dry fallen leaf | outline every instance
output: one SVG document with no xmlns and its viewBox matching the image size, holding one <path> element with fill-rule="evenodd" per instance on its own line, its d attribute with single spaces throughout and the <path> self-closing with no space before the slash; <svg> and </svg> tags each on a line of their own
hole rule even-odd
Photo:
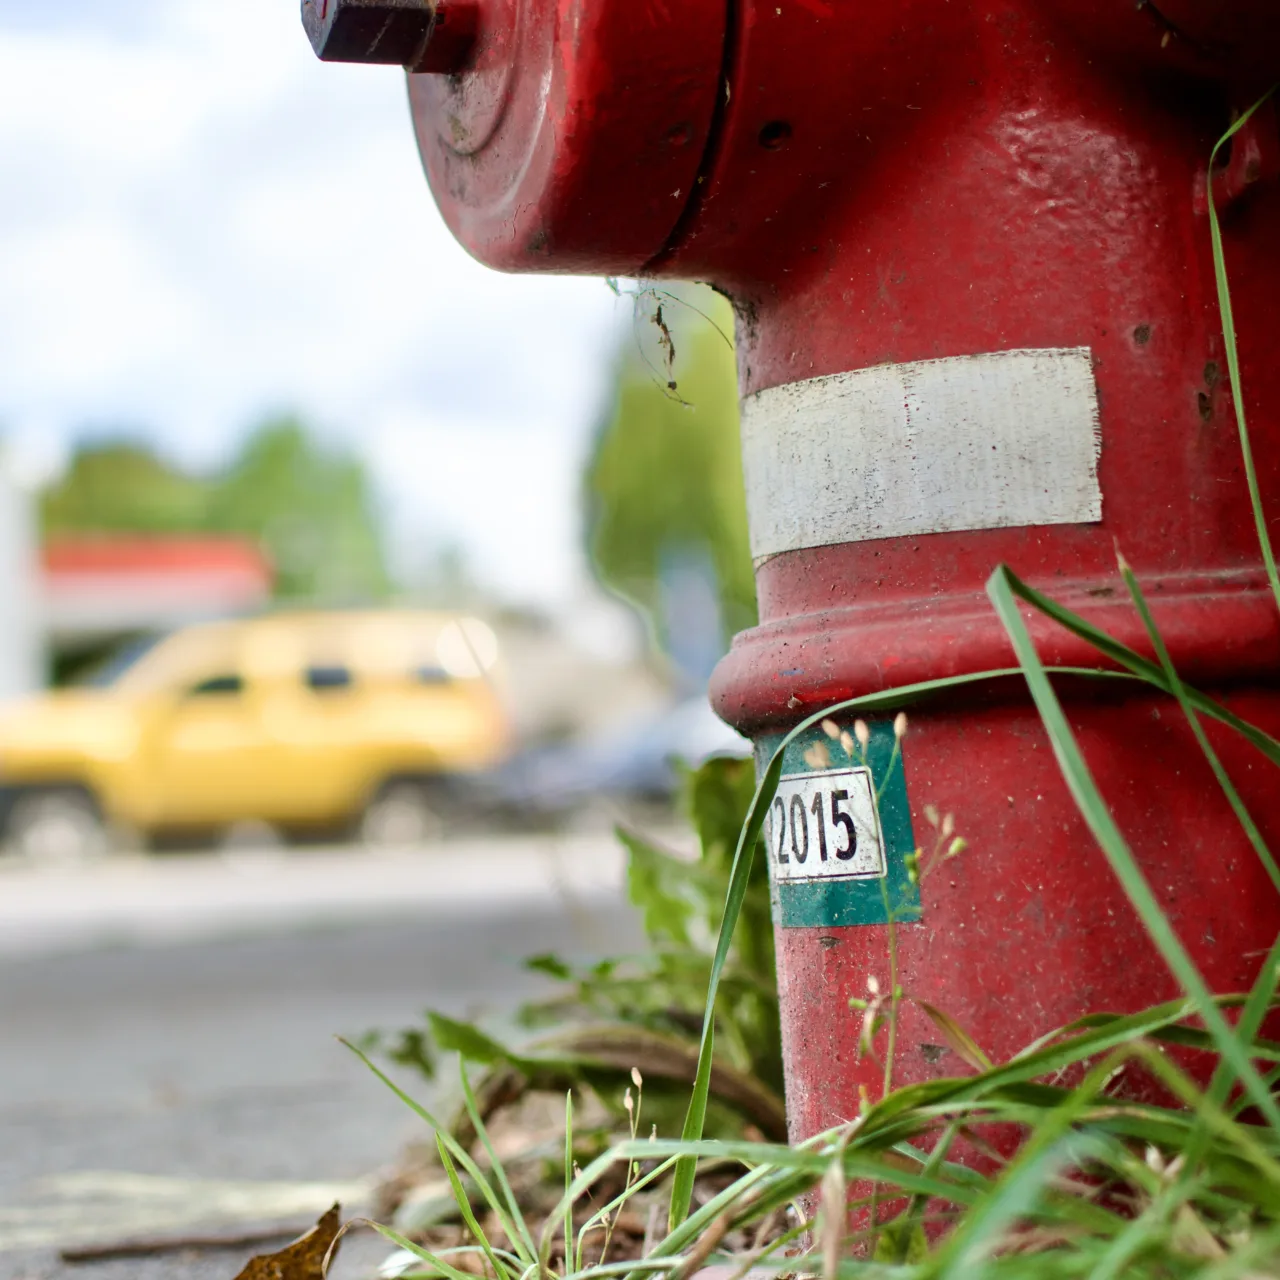
<svg viewBox="0 0 1280 1280">
<path fill-rule="evenodd" d="M 319 1220 L 313 1229 L 281 1250 L 252 1258 L 238 1275 L 235 1280 L 324 1280 L 324 1261 L 340 1230 L 340 1206 L 336 1203 Z"/>
</svg>

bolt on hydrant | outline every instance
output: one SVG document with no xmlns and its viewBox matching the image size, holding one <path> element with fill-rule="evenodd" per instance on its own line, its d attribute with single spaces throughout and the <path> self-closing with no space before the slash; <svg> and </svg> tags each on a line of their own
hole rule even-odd
<svg viewBox="0 0 1280 1280">
<path fill-rule="evenodd" d="M 449 227 L 476 259 L 500 269 L 707 280 L 736 305 L 746 488 L 761 624 L 738 637 L 712 680 L 715 706 L 768 756 L 787 729 L 833 702 L 935 679 L 1017 666 L 983 584 L 1001 562 L 1127 645 L 1150 648 L 1116 571 L 1116 543 L 1141 576 L 1179 674 L 1271 733 L 1280 733 L 1280 625 L 1262 569 L 1229 389 L 1207 221 L 1206 164 L 1214 139 L 1280 75 L 1280 10 L 1267 0 L 937 0 L 855 5 L 845 0 L 476 0 L 447 4 L 306 0 L 307 29 L 321 55 L 406 65 L 413 119 L 428 179 Z M 798 1140 L 857 1114 L 861 1089 L 876 1097 L 884 1071 L 857 1052 L 861 1021 L 849 1004 L 887 986 L 890 917 L 904 991 L 893 1078 L 902 1083 L 965 1069 L 919 1002 L 947 1011 L 995 1060 L 1087 1012 L 1132 1011 L 1179 992 L 1074 806 L 1023 680 L 1014 675 L 917 702 L 901 737 L 890 715 L 817 727 L 790 748 L 765 839 L 773 883 L 790 1125 Z M 1176 705 L 1140 683 L 1078 679 L 1058 687 L 1081 746 L 1164 911 L 1214 991 L 1246 990 L 1280 926 L 1280 899 L 1236 823 Z M 1214 187 L 1233 284 L 1243 381 L 1263 501 L 1280 513 L 1280 362 L 1269 357 L 1280 290 L 1280 132 L 1270 104 L 1237 137 Z M 1263 832 L 1280 840 L 1280 791 L 1271 767 L 1237 736 L 1209 732 Z M 1046 665 L 1097 666 L 1096 650 L 1038 616 L 1028 623 Z M 920 877 L 913 852 L 953 840 L 947 814 L 969 848 Z"/>
</svg>

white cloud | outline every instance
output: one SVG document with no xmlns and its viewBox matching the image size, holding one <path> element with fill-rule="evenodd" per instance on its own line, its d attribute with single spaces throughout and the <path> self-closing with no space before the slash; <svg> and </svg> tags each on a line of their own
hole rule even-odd
<svg viewBox="0 0 1280 1280">
<path fill-rule="evenodd" d="M 379 473 L 387 478 L 391 519 L 400 530 L 420 529 L 446 535 L 464 527 L 470 531 L 465 551 L 503 591 L 516 598 L 568 601 L 585 571 L 579 555 L 578 442 L 553 421 L 533 419 L 478 425 L 459 418 L 434 417 L 408 406 L 388 413 L 374 428 L 369 443 L 370 456 Z M 551 547 L 565 549 L 561 554 L 547 554 Z"/>
<path fill-rule="evenodd" d="M 65 438 L 88 425 L 136 424 L 184 459 L 212 462 L 259 415 L 295 407 L 365 453 L 386 491 L 401 539 L 432 534 L 462 544 L 481 574 L 528 598 L 564 595 L 581 572 L 577 543 L 577 467 L 600 400 L 609 349 L 625 313 L 599 281 L 500 276 L 468 259 L 443 226 L 420 171 L 400 77 L 393 69 L 324 66 L 313 59 L 292 4 L 245 0 L 142 0 L 116 7 L 70 2 L 16 15 L 16 0 L 0 0 L 0 353 L 0 420 L 34 456 L 51 457 L 50 432 Z"/>
</svg>

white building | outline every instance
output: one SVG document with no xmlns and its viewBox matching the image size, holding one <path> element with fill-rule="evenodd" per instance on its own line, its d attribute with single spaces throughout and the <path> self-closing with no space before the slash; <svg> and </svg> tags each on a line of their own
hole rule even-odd
<svg viewBox="0 0 1280 1280">
<path fill-rule="evenodd" d="M 45 682 L 46 663 L 34 499 L 31 494 L 14 479 L 4 455 L 0 452 L 0 700 L 7 700 L 41 688 Z"/>
</svg>

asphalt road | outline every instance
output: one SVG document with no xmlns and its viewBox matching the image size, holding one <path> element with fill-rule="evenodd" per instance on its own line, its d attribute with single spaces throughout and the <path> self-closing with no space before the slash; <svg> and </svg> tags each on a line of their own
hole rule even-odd
<svg viewBox="0 0 1280 1280">
<path fill-rule="evenodd" d="M 216 1252 L 182 1252 L 76 1265 L 58 1261 L 58 1248 L 138 1237 L 174 1237 L 266 1221 L 304 1224 L 336 1198 L 356 1209 L 375 1175 L 420 1128 L 403 1106 L 332 1037 L 414 1024 L 424 1007 L 499 1019 L 538 984 L 519 967 L 522 957 L 547 949 L 578 957 L 627 950 L 639 935 L 620 895 L 621 862 L 608 837 L 570 843 L 475 841 L 393 859 L 340 849 L 307 854 L 141 860 L 59 875 L 0 865 L 0 1280 L 232 1280 L 253 1248 Z M 356 1236 L 345 1247 L 338 1278 L 368 1275 L 389 1249 L 373 1236 Z"/>
</svg>

